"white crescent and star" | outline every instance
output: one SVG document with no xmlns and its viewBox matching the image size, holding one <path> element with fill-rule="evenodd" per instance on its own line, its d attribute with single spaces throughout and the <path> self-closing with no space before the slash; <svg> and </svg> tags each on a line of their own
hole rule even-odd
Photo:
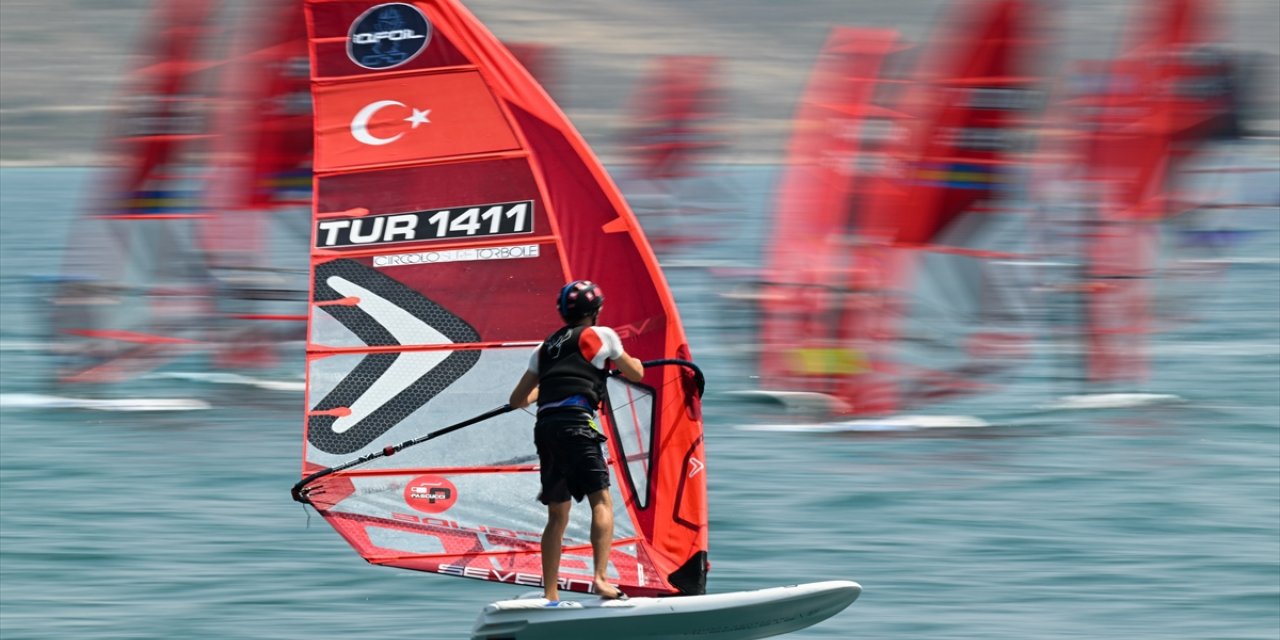
<svg viewBox="0 0 1280 640">
<path fill-rule="evenodd" d="M 372 134 L 368 129 L 368 124 L 375 114 L 384 108 L 391 106 L 407 107 L 404 103 L 393 100 L 380 100 L 371 103 L 360 109 L 350 123 L 351 134 L 358 141 L 366 145 L 379 146 L 391 143 L 401 138 L 405 132 L 401 132 L 389 137 L 379 137 Z M 415 129 L 420 125 L 430 123 L 429 116 L 431 109 L 419 109 L 415 107 L 410 107 L 413 113 L 403 120 L 412 124 L 411 129 Z"/>
</svg>

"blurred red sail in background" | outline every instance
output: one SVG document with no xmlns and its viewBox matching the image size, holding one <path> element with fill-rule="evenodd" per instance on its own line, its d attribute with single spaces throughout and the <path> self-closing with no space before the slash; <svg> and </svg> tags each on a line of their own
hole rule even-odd
<svg viewBox="0 0 1280 640">
<path fill-rule="evenodd" d="M 1174 175 L 1177 165 L 1196 153 L 1211 136 L 1235 132 L 1237 115 L 1229 88 L 1227 59 L 1213 48 L 1213 19 L 1209 3 L 1199 0 L 1168 0 L 1143 6 L 1121 55 L 1108 66 L 1105 89 L 1084 125 L 1089 131 L 1079 155 L 1086 199 L 1094 216 L 1084 235 L 1086 267 L 1080 291 L 1085 304 L 1086 376 L 1092 382 L 1133 384 L 1143 382 L 1148 374 L 1147 339 L 1154 326 L 1152 280 L 1157 275 L 1160 223 L 1187 211 L 1175 195 Z"/>
<path fill-rule="evenodd" d="M 829 54 L 822 60 L 802 108 L 782 189 L 766 278 L 781 279 L 765 294 L 761 361 L 765 375 L 793 390 L 820 389 L 838 414 L 875 416 L 924 405 L 946 396 L 983 390 L 980 379 L 1020 361 L 1024 339 L 1011 325 L 1017 321 L 1014 302 L 1000 298 L 1010 288 L 997 286 L 998 259 L 1020 257 L 990 243 L 998 218 L 1018 216 L 1000 208 L 1019 161 L 1029 152 L 1027 132 L 1036 124 L 1044 98 L 1040 68 L 1045 39 L 1038 26 L 1038 4 L 1007 0 L 963 4 L 908 83 L 876 81 L 885 57 L 895 47 L 889 33 L 870 31 L 839 31 L 828 44 Z M 876 87 L 895 97 L 887 104 L 873 102 Z M 836 87 L 822 89 L 818 77 Z"/>
<path fill-rule="evenodd" d="M 131 72 L 121 96 L 122 113 L 108 129 L 107 152 L 117 159 L 101 179 L 80 222 L 72 227 L 64 256 L 63 271 L 49 300 L 49 321 L 56 353 L 61 354 L 58 378 L 64 382 L 115 382 L 152 368 L 202 343 L 212 285 L 199 249 L 199 233 L 208 212 L 202 199 L 207 157 L 215 135 L 210 121 L 216 105 L 216 79 L 224 60 L 215 47 L 218 42 L 217 3 L 212 0 L 157 3 L 149 19 L 142 64 Z"/>
</svg>

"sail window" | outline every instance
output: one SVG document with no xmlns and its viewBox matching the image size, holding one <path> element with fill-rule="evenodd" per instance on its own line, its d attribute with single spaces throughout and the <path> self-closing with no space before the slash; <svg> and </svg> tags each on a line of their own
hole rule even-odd
<svg viewBox="0 0 1280 640">
<path fill-rule="evenodd" d="M 652 463 L 652 429 L 654 409 L 653 390 L 646 386 L 629 382 L 619 377 L 613 377 L 608 380 L 608 405 L 610 420 L 614 428 L 613 436 L 625 458 L 622 465 L 635 496 L 636 506 L 642 509 L 647 507 L 649 495 L 649 476 Z"/>
</svg>

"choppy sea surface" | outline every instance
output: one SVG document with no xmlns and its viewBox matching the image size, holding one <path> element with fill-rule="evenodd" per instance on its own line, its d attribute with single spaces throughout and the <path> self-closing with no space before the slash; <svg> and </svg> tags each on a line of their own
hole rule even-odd
<svg viewBox="0 0 1280 640">
<path fill-rule="evenodd" d="M 993 392 L 930 408 L 926 412 L 978 416 L 992 425 L 986 428 L 855 434 L 785 433 L 739 429 L 744 425 L 791 419 L 741 404 L 722 392 L 753 386 L 741 310 L 722 305 L 714 270 L 748 269 L 758 261 L 774 167 L 724 169 L 720 185 L 746 203 L 731 239 L 683 249 L 666 263 L 696 358 L 707 371 L 706 441 L 711 511 L 709 592 L 723 592 L 829 579 L 856 579 L 865 592 L 846 612 L 790 638 L 1222 638 L 1275 640 L 1280 634 L 1280 236 L 1275 209 L 1240 214 L 1254 233 L 1230 252 L 1224 271 L 1192 305 L 1193 315 L 1152 339 L 1153 376 L 1143 390 L 1180 396 L 1180 404 L 1084 411 L 1042 409 L 1065 392 L 1046 355 L 1007 375 Z M 202 399 L 213 407 L 203 411 L 150 413 L 0 406 L 0 634 L 4 639 L 69 638 L 423 639 L 464 637 L 484 602 L 517 596 L 523 589 L 365 565 L 319 517 L 309 516 L 287 495 L 301 464 L 302 397 L 296 392 L 152 376 L 115 394 Z M 91 182 L 79 169 L 7 169 L 0 171 L 0 394 L 50 393 L 38 278 L 59 270 L 61 251 Z"/>
</svg>

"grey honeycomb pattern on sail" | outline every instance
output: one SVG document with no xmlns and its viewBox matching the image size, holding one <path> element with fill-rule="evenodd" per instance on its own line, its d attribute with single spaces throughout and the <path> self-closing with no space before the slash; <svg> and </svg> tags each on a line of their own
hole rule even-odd
<svg viewBox="0 0 1280 640">
<path fill-rule="evenodd" d="M 316 412 L 352 407 L 376 389 L 387 375 L 400 376 L 406 369 L 418 375 L 413 381 L 358 418 L 355 424 L 343 429 L 335 429 L 339 415 L 311 415 L 308 419 L 308 442 L 322 451 L 333 454 L 348 454 L 360 451 L 443 391 L 471 369 L 480 358 L 480 350 L 451 351 L 445 356 L 420 353 L 387 353 L 369 354 L 329 393 L 311 409 Z M 374 269 L 353 260 L 342 259 L 316 265 L 313 290 L 316 303 L 345 297 L 327 283 L 335 276 L 361 287 L 402 309 L 456 343 L 473 343 L 479 341 L 479 333 L 466 322 L 416 291 Z M 400 344 L 389 328 L 360 307 L 353 305 L 328 305 L 319 307 L 370 346 L 395 346 Z M 387 380 L 381 386 L 395 387 L 395 380 Z"/>
</svg>

